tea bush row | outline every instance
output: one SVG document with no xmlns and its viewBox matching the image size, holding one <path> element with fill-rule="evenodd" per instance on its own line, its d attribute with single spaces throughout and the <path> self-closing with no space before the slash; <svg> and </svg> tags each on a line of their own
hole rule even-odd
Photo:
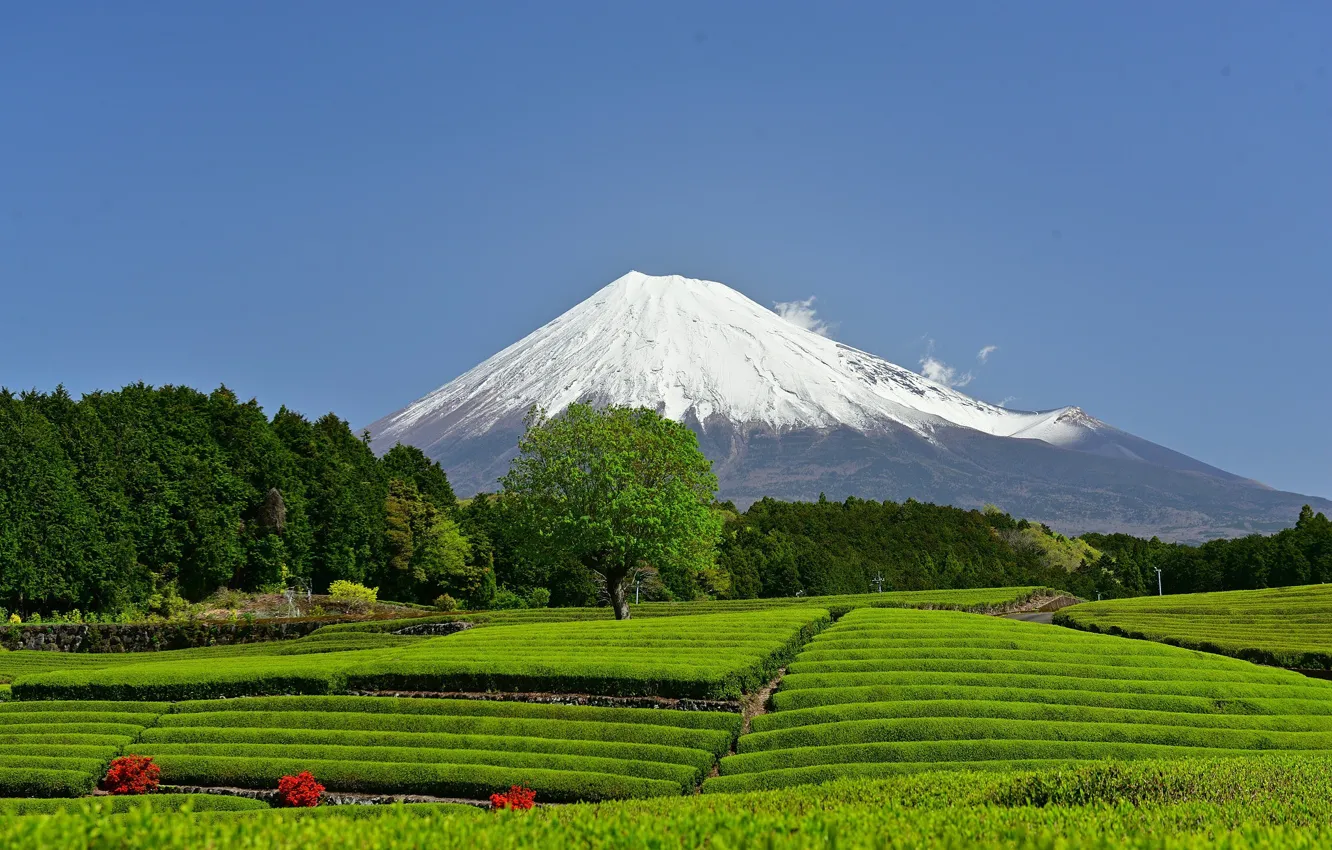
<svg viewBox="0 0 1332 850">
<path fill-rule="evenodd" d="M 730 731 L 650 725 L 646 723 L 617 723 L 532 717 L 522 718 L 451 715 L 396 714 L 349 712 L 264 711 L 221 711 L 163 715 L 154 731 L 184 727 L 270 729 L 306 729 L 502 736 L 507 737 L 531 737 L 628 743 L 648 743 L 699 750 L 719 754 L 729 749 L 732 737 Z"/>
<path fill-rule="evenodd" d="M 1136 598 L 1081 604 L 1063 610 L 1056 615 L 1055 623 L 1072 628 L 1145 640 L 1241 658 L 1262 664 L 1303 669 L 1332 669 L 1332 585 L 1307 586 Z"/>
<path fill-rule="evenodd" d="M 165 705 L 150 703 L 6 703 L 0 706 L 0 797 L 57 797 L 80 796 L 90 792 L 112 758 L 158 718 Z"/>
<path fill-rule="evenodd" d="M 686 711 L 650 708 L 609 707 L 501 701 L 340 696 L 275 697 L 258 697 L 241 700 L 209 700 L 178 703 L 173 710 L 182 714 L 223 711 L 302 711 L 473 716 L 578 720 L 617 723 L 638 723 L 686 728 L 723 730 L 737 736 L 743 719 L 739 714 L 707 711 Z"/>
<path fill-rule="evenodd" d="M 843 847 L 1056 848 L 1091 843 L 1100 848 L 1173 848 L 1177 850 L 1326 847 L 1332 842 L 1332 815 L 1325 759 L 1263 758 L 1185 763 L 1156 761 L 1117 765 L 1100 764 L 1034 772 L 964 771 L 850 781 L 748 794 L 625 801 L 547 808 L 502 818 L 451 806 L 335 807 L 324 810 L 180 814 L 139 807 L 121 816 L 106 817 L 107 803 L 87 801 L 79 811 L 7 820 L 6 843 L 20 849 L 87 845 L 94 834 L 98 846 L 176 848 L 254 846 L 282 848 L 424 846 L 478 850 L 506 847 L 580 847 L 596 850 L 625 847 Z"/>
<path fill-rule="evenodd" d="M 743 614 L 725 614 L 641 621 L 546 624 L 488 627 L 441 638 L 398 638 L 407 642 L 386 648 L 320 652 L 249 654 L 242 657 L 218 656 L 50 672 L 22 677 L 13 684 L 14 697 L 21 700 L 83 699 L 176 701 L 274 694 L 334 694 L 349 691 L 527 691 L 731 699 L 768 682 L 802 645 L 831 621 L 826 609 L 802 608 Z M 313 636 L 305 641 L 339 643 L 340 639 Z M 357 640 L 385 637 L 360 635 Z"/>
<path fill-rule="evenodd" d="M 161 767 L 163 783 L 272 788 L 282 776 L 309 770 L 331 790 L 376 794 L 400 794 L 483 799 L 497 789 L 520 783 L 537 791 L 543 802 L 588 801 L 681 794 L 684 790 L 679 782 L 586 771 L 569 771 L 530 767 L 519 768 L 473 764 L 422 764 L 399 762 L 344 761 L 302 758 L 227 757 L 192 755 L 160 755 L 154 761 Z"/>
<path fill-rule="evenodd" d="M 739 739 L 736 754 L 722 759 L 719 776 L 705 782 L 706 791 L 737 791 L 828 780 L 840 776 L 880 776 L 922 769 L 920 765 L 1178 757 L 1280 750 L 1332 753 L 1332 684 L 1213 655 L 1007 620 L 946 612 L 862 609 L 846 615 L 837 625 L 814 638 L 789 667 L 769 714 L 755 719 L 752 733 Z"/>
<path fill-rule="evenodd" d="M 893 591 L 882 593 L 688 602 L 650 602 L 631 605 L 632 616 L 636 619 L 727 613 L 742 613 L 794 607 L 811 607 L 831 610 L 837 616 L 859 607 L 919 607 L 973 611 L 984 613 L 1010 609 L 1037 597 L 1061 595 L 1062 591 L 1036 586 L 916 591 Z M 320 628 L 315 634 L 390 632 L 412 625 L 463 620 L 478 624 L 499 625 L 613 620 L 613 611 L 608 607 L 593 608 L 558 608 L 524 609 L 444 614 L 432 617 L 368 622 L 332 624 Z"/>
<path fill-rule="evenodd" d="M 260 800 L 230 795 L 154 793 L 151 797 L 121 796 L 100 798 L 96 805 L 103 814 L 119 814 L 147 805 L 157 812 L 173 812 L 185 807 L 191 812 L 271 811 L 269 804 Z M 80 799 L 40 798 L 0 798 L 0 816 L 47 814 L 66 812 L 77 812 L 88 807 L 88 801 Z"/>
<path fill-rule="evenodd" d="M 385 732 L 333 729 L 206 727 L 170 727 L 145 730 L 137 746 L 147 747 L 159 744 L 225 744 L 240 752 L 252 745 L 290 744 L 314 747 L 334 746 L 357 747 L 416 747 L 462 751 L 473 750 L 601 757 L 647 762 L 687 765 L 699 772 L 708 772 L 717 761 L 714 752 L 662 744 L 494 735 Z"/>
</svg>

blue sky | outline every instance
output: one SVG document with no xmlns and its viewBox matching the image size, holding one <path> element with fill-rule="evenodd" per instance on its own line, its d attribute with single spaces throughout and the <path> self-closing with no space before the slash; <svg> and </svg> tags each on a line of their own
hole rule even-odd
<svg viewBox="0 0 1332 850">
<path fill-rule="evenodd" d="M 83 391 L 140 380 L 232 389 L 314 415 L 333 409 L 359 427 L 435 388 L 631 269 L 720 279 L 764 304 L 810 298 L 841 340 L 918 370 L 926 353 L 970 379 L 965 392 L 1031 410 L 1073 404 L 1136 434 L 1281 488 L 1332 497 L 1332 344 L 1332 6 L 1321 2 L 765 4 L 124 3 L 9 4 L 0 22 L 0 385 Z"/>
</svg>

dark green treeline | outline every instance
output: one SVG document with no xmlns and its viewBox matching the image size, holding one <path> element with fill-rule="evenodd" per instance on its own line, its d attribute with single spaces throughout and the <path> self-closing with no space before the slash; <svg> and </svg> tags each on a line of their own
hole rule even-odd
<svg viewBox="0 0 1332 850">
<path fill-rule="evenodd" d="M 339 578 L 380 586 L 384 598 L 427 600 L 447 591 L 465 598 L 495 584 L 456 526 L 456 501 L 442 470 L 414 448 L 398 447 L 379 460 L 346 422 L 330 414 L 313 421 L 284 408 L 269 420 L 255 401 L 242 402 L 224 386 L 208 395 L 186 387 L 136 385 L 114 392 L 94 392 L 77 401 L 61 388 L 49 394 L 0 392 L 0 606 L 22 614 L 52 610 L 115 611 L 158 609 L 181 597 L 197 601 L 222 586 L 244 589 L 280 588 L 303 578 L 319 590 Z"/>
</svg>

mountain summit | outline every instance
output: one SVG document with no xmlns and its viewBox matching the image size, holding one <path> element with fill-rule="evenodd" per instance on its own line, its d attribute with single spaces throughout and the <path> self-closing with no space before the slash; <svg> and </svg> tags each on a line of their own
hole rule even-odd
<svg viewBox="0 0 1332 850">
<path fill-rule="evenodd" d="M 695 428 L 721 479 L 722 495 L 745 504 L 763 496 L 806 498 L 827 495 L 947 502 L 970 508 L 989 502 L 1072 531 L 1124 530 L 1189 539 L 1281 527 L 1292 521 L 1302 502 L 1118 430 L 1073 407 L 1037 412 L 1015 411 L 982 402 L 872 355 L 804 329 L 719 282 L 629 272 L 557 318 L 420 400 L 370 425 L 375 448 L 383 452 L 399 441 L 418 446 L 444 465 L 459 492 L 493 489 L 514 451 L 525 411 L 534 404 L 554 413 L 575 402 L 650 407 Z"/>
</svg>

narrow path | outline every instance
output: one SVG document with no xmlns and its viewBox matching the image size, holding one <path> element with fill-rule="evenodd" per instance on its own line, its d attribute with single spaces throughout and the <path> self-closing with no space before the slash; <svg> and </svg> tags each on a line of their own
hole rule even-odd
<svg viewBox="0 0 1332 850">
<path fill-rule="evenodd" d="M 1003 615 L 1005 618 L 1028 622 L 1033 622 L 1047 624 L 1052 624 L 1053 618 L 1053 612 L 1045 612 L 1038 611 L 1032 612 L 1015 613 Z"/>
<path fill-rule="evenodd" d="M 738 738 L 750 733 L 753 718 L 766 713 L 769 699 L 780 683 L 786 671 L 786 667 L 781 667 L 771 681 L 757 691 L 744 697 L 741 702 L 741 711 L 743 718 L 742 726 L 736 740 L 732 742 L 726 755 L 735 755 Z M 717 760 L 709 773 L 707 778 L 719 776 L 720 759 Z M 695 793 L 701 793 L 701 785 L 695 788 Z"/>
<path fill-rule="evenodd" d="M 420 795 L 400 795 L 384 794 L 380 795 L 336 791 L 323 793 L 319 806 L 336 805 L 383 805 L 397 803 L 448 803 L 468 805 L 484 808 L 491 807 L 488 800 Z M 278 795 L 276 791 L 226 786 L 163 786 L 161 790 L 168 793 L 205 794 L 240 797 L 259 800 L 272 804 L 277 801 Z M 563 805 L 546 803 L 539 806 Z"/>
<path fill-rule="evenodd" d="M 742 704 L 743 725 L 740 734 L 744 735 L 750 732 L 753 718 L 766 713 L 769 700 L 772 694 L 779 685 L 786 671 L 785 666 L 778 670 L 776 675 L 767 685 L 745 698 Z"/>
<path fill-rule="evenodd" d="M 492 692 L 380 690 L 347 691 L 347 695 L 362 696 L 442 699 L 461 699 L 479 701 L 505 701 L 560 705 L 574 705 L 608 707 L 633 707 L 699 711 L 742 712 L 742 703 L 738 700 L 715 700 L 650 696 L 631 696 L 627 697 L 561 692 Z"/>
</svg>

